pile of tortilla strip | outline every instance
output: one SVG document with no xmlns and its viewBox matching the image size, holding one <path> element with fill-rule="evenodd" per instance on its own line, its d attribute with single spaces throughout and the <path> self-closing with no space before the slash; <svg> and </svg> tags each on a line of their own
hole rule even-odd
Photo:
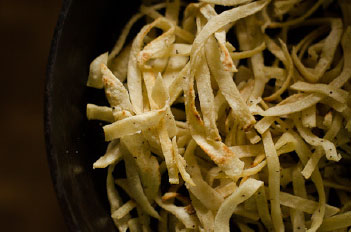
<svg viewBox="0 0 351 232">
<path fill-rule="evenodd" d="M 195 3 L 175 1 L 144 3 L 138 12 L 129 20 L 112 50 L 101 55 L 91 62 L 87 86 L 104 90 L 109 106 L 87 105 L 87 119 L 105 121 L 103 128 L 105 140 L 109 142 L 106 153 L 93 164 L 94 168 L 108 168 L 106 187 L 111 209 L 111 216 L 119 231 L 246 231 L 350 231 L 351 221 L 351 95 L 351 1 L 308 0 L 201 0 Z"/>
</svg>

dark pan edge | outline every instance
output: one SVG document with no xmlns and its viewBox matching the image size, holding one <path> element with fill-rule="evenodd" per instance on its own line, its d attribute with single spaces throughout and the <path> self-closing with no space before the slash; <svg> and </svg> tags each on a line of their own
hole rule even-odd
<svg viewBox="0 0 351 232">
<path fill-rule="evenodd" d="M 71 0 L 63 0 L 61 9 L 56 26 L 54 32 L 49 55 L 46 72 L 45 88 L 44 107 L 44 131 L 46 147 L 47 157 L 48 162 L 52 181 L 61 210 L 65 221 L 69 231 L 81 231 L 79 224 L 72 211 L 71 207 L 70 202 L 63 187 L 62 174 L 58 166 L 57 153 L 56 155 L 52 143 L 51 133 L 52 127 L 51 128 L 52 108 L 52 97 L 50 93 L 52 88 L 52 82 L 54 70 L 55 68 L 57 51 L 59 42 L 61 38 L 62 31 L 72 2 Z"/>
</svg>

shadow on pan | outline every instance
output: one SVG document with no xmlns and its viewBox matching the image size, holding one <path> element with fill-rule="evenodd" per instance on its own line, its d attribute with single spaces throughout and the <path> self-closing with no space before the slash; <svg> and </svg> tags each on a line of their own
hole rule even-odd
<svg viewBox="0 0 351 232">
<path fill-rule="evenodd" d="M 85 108 L 87 103 L 106 104 L 103 91 L 86 88 L 86 83 L 88 75 L 90 62 L 97 56 L 111 49 L 128 19 L 137 11 L 140 4 L 140 0 L 119 1 L 115 0 L 85 1 L 81 0 L 65 0 L 63 4 L 53 39 L 47 69 L 47 73 L 45 97 L 45 133 L 48 159 L 55 188 L 68 228 L 72 231 L 117 231 L 110 216 L 105 184 L 106 170 L 92 170 L 92 163 L 102 155 L 106 146 L 101 125 L 97 122 L 87 122 Z"/>
</svg>

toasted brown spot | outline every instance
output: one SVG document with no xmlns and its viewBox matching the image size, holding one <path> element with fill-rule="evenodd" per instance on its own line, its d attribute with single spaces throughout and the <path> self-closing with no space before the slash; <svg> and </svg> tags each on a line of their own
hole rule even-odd
<svg viewBox="0 0 351 232">
<path fill-rule="evenodd" d="M 192 215 L 196 213 L 196 212 L 192 205 L 190 204 L 185 207 L 185 211 L 190 215 Z"/>
</svg>

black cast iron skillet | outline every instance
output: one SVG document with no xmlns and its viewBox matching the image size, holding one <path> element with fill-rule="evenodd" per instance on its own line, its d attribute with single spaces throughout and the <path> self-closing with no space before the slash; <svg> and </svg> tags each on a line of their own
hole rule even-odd
<svg viewBox="0 0 351 232">
<path fill-rule="evenodd" d="M 122 1 L 118 0 L 65 0 L 63 4 L 53 39 L 47 69 L 47 73 L 45 97 L 45 133 L 48 159 L 54 185 L 63 214 L 70 231 L 117 231 L 110 217 L 105 185 L 106 175 L 106 170 L 92 170 L 92 164 L 97 158 L 102 155 L 106 146 L 103 136 L 103 132 L 98 122 L 87 122 L 85 108 L 87 103 L 104 104 L 103 92 L 85 87 L 90 63 L 96 56 L 111 49 L 124 25 L 134 12 L 136 13 L 140 4 L 139 0 Z"/>
</svg>

